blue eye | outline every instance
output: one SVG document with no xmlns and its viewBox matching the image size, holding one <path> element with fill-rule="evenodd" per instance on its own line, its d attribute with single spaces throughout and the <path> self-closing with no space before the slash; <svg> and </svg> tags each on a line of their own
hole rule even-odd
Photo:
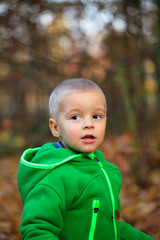
<svg viewBox="0 0 160 240">
<path fill-rule="evenodd" d="M 100 119 L 102 117 L 100 115 L 96 114 L 92 116 L 94 117 L 92 118 L 96 119 Z"/>
<path fill-rule="evenodd" d="M 73 115 L 71 119 L 76 120 L 80 119 L 81 118 L 77 115 L 74 115 L 74 117 Z"/>
</svg>

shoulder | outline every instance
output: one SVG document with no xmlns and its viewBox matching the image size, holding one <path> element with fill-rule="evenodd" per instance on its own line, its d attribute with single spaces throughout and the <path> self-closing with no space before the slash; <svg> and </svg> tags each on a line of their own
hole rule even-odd
<svg viewBox="0 0 160 240">
<path fill-rule="evenodd" d="M 101 150 L 96 150 L 95 152 L 95 156 L 101 161 L 103 165 L 107 170 L 108 171 L 110 171 L 115 170 L 119 172 L 119 171 L 118 167 L 114 164 L 110 162 L 105 159 L 104 158 L 103 152 L 99 151 Z"/>
<path fill-rule="evenodd" d="M 97 150 L 96 149 L 95 154 L 97 157 L 101 162 L 105 171 L 109 177 L 112 182 L 118 186 L 119 186 L 119 190 L 122 184 L 122 179 L 121 174 L 118 167 L 114 164 L 104 159 L 103 154 L 101 151 Z"/>
</svg>

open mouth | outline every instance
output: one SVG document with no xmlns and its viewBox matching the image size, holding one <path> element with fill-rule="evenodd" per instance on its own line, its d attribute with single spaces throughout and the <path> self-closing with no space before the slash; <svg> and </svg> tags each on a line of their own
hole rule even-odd
<svg viewBox="0 0 160 240">
<path fill-rule="evenodd" d="M 91 143 L 95 142 L 96 139 L 94 135 L 88 134 L 82 137 L 82 141 L 85 143 Z"/>
<path fill-rule="evenodd" d="M 83 137 L 81 138 L 84 139 L 95 139 L 95 136 L 93 135 L 88 134 Z"/>
</svg>

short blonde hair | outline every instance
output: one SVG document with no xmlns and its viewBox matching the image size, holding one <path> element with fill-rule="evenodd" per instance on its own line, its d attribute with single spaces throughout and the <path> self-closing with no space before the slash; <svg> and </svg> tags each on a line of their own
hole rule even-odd
<svg viewBox="0 0 160 240">
<path fill-rule="evenodd" d="M 106 105 L 106 110 L 107 108 L 106 98 L 101 88 L 94 82 L 90 80 L 81 78 L 74 78 L 72 79 L 68 79 L 60 83 L 52 92 L 49 99 L 49 107 L 50 117 L 52 117 L 56 119 L 59 105 L 61 99 L 63 95 L 71 92 L 72 91 L 78 91 L 93 90 L 97 90 L 103 95 Z"/>
</svg>

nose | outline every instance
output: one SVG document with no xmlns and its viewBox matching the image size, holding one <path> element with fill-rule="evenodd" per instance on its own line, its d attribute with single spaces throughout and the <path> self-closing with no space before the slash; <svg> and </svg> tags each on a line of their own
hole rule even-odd
<svg viewBox="0 0 160 240">
<path fill-rule="evenodd" d="M 89 117 L 85 118 L 84 121 L 83 128 L 87 128 L 90 129 L 94 128 L 94 126 L 93 119 Z"/>
</svg>

